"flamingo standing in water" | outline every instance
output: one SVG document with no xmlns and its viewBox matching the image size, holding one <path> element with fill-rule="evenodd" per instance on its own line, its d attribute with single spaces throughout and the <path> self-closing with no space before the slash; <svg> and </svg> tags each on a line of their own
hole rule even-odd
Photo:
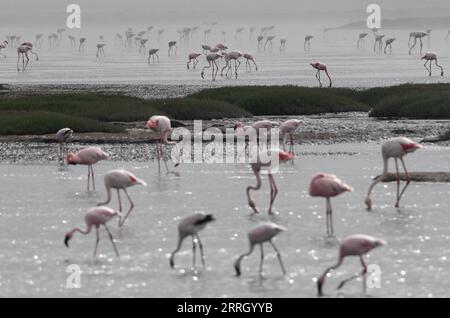
<svg viewBox="0 0 450 318">
<path fill-rule="evenodd" d="M 360 33 L 358 37 L 357 46 L 358 50 L 360 48 L 364 48 L 365 44 L 365 37 L 369 34 L 367 33 Z"/>
<path fill-rule="evenodd" d="M 309 193 L 312 197 L 322 197 L 326 198 L 327 207 L 326 209 L 327 235 L 330 236 L 334 234 L 333 227 L 331 202 L 330 198 L 341 194 L 347 192 L 353 191 L 353 189 L 338 178 L 335 175 L 329 174 L 320 173 L 314 176 L 310 184 Z"/>
<path fill-rule="evenodd" d="M 251 163 L 251 167 L 254 174 L 257 182 L 256 186 L 248 186 L 246 190 L 247 197 L 249 206 L 253 209 L 254 213 L 259 213 L 256 207 L 255 203 L 252 199 L 250 195 L 250 191 L 256 191 L 260 189 L 262 184 L 261 179 L 261 170 L 264 166 L 268 168 L 268 176 L 270 188 L 270 202 L 268 212 L 270 214 L 272 214 L 272 207 L 276 197 L 278 193 L 278 189 L 275 183 L 272 173 L 272 168 L 276 168 L 278 163 L 285 162 L 293 159 L 295 154 L 289 153 L 278 149 L 274 149 L 270 151 L 270 158 L 265 149 L 264 152 L 265 157 L 269 157 L 267 162 L 261 162 L 261 153 L 257 153 L 257 158 Z M 276 158 L 275 163 L 271 158 Z"/>
<path fill-rule="evenodd" d="M 257 38 L 257 46 L 258 52 L 261 52 L 262 47 L 262 43 L 264 39 L 264 36 L 260 35 Z"/>
<path fill-rule="evenodd" d="M 173 51 L 175 56 L 176 56 L 177 48 L 176 44 L 178 43 L 175 41 L 171 41 L 169 42 L 168 43 L 168 48 L 169 46 L 168 52 L 168 56 L 170 57 L 172 53 Z"/>
<path fill-rule="evenodd" d="M 382 34 L 374 34 L 375 36 L 375 40 L 373 49 L 375 53 L 376 51 L 376 47 L 378 43 L 378 51 L 380 52 L 382 51 L 383 41 L 382 39 L 386 36 Z"/>
<path fill-rule="evenodd" d="M 76 47 L 76 40 L 74 36 L 72 35 L 68 35 L 68 37 L 70 41 L 70 47 L 72 48 Z"/>
<path fill-rule="evenodd" d="M 371 236 L 360 234 L 354 234 L 346 237 L 341 241 L 339 249 L 339 253 L 338 262 L 334 265 L 326 269 L 323 274 L 319 277 L 317 281 L 318 295 L 321 296 L 323 295 L 322 290 L 325 279 L 329 271 L 337 269 L 342 263 L 345 257 L 350 256 L 358 256 L 360 260 L 362 267 L 362 271 L 358 274 L 352 276 L 344 280 L 339 284 L 338 289 L 340 289 L 349 281 L 357 278 L 363 275 L 363 287 L 364 293 L 366 290 L 366 279 L 367 267 L 362 256 L 375 248 L 381 246 L 386 245 L 385 241 Z"/>
<path fill-rule="evenodd" d="M 287 41 L 286 38 L 281 38 L 280 41 L 280 47 L 279 51 L 281 52 L 285 52 L 286 44 Z"/>
<path fill-rule="evenodd" d="M 326 64 L 316 61 L 309 64 L 313 67 L 313 68 L 317 70 L 316 77 L 318 80 L 321 88 L 322 86 L 322 84 L 320 76 L 320 72 L 323 71 L 324 71 L 327 76 L 329 80 L 329 87 L 332 87 L 332 81 L 330 76 L 328 72 Z"/>
<path fill-rule="evenodd" d="M 263 268 L 264 256 L 263 243 L 268 242 L 271 244 L 275 251 L 280 264 L 283 275 L 287 274 L 279 251 L 273 242 L 272 239 L 281 232 L 287 229 L 283 227 L 271 222 L 266 222 L 268 223 L 263 223 L 253 228 L 248 234 L 250 245 L 250 250 L 246 253 L 240 255 L 238 259 L 235 261 L 234 266 L 236 272 L 236 276 L 241 276 L 241 263 L 242 259 L 248 256 L 253 252 L 255 245 L 260 244 L 261 256 L 259 271 L 259 275 L 262 276 Z"/>
<path fill-rule="evenodd" d="M 86 38 L 83 37 L 79 39 L 79 52 L 83 52 L 84 53 L 85 48 Z"/>
<path fill-rule="evenodd" d="M 193 67 L 194 71 L 195 69 L 195 68 L 199 61 L 198 62 L 198 57 L 202 55 L 199 53 L 190 53 L 188 56 L 187 68 L 189 71 L 189 65 L 192 61 Z"/>
<path fill-rule="evenodd" d="M 166 160 L 165 161 L 162 144 L 178 146 L 175 141 L 169 141 L 168 139 L 169 135 L 172 131 L 170 119 L 165 116 L 156 115 L 151 117 L 146 123 L 146 127 L 158 133 L 159 133 L 160 137 L 158 142 L 157 149 L 158 169 L 160 174 L 160 161 L 162 157 L 166 168 L 167 173 L 169 172 Z M 175 167 L 179 165 L 179 162 L 175 162 Z M 179 158 L 174 158 L 178 161 Z"/>
<path fill-rule="evenodd" d="M 201 45 L 202 49 L 202 53 L 205 54 L 209 53 L 207 52 L 211 50 L 211 46 L 209 45 Z"/>
<path fill-rule="evenodd" d="M 2 55 L 5 59 L 6 57 L 7 56 L 1 53 L 2 50 L 7 48 L 8 46 L 8 44 L 9 42 L 5 40 L 3 43 L 0 43 L 0 55 Z"/>
<path fill-rule="evenodd" d="M 174 261 L 175 254 L 180 250 L 183 242 L 186 237 L 191 236 L 193 244 L 193 268 L 195 268 L 196 260 L 196 244 L 198 243 L 200 250 L 200 254 L 203 266 L 205 266 L 205 259 L 204 255 L 203 246 L 201 242 L 199 237 L 198 232 L 204 229 L 207 224 L 215 220 L 215 218 L 210 214 L 197 213 L 184 217 L 181 221 L 178 226 L 178 243 L 176 249 L 171 253 L 170 260 L 170 266 L 173 268 L 175 264 Z"/>
<path fill-rule="evenodd" d="M 226 62 L 226 65 L 222 68 L 221 72 L 221 76 L 223 76 L 223 72 L 226 68 L 228 70 L 227 71 L 225 75 L 228 76 L 228 72 L 232 72 L 232 61 L 234 61 L 235 74 L 236 80 L 238 76 L 238 70 L 241 63 L 238 59 L 244 55 L 241 52 L 237 51 L 229 51 L 231 52 L 224 53 L 224 58 Z"/>
<path fill-rule="evenodd" d="M 252 61 L 255 67 L 256 72 L 258 69 L 257 65 L 255 61 L 254 55 L 250 53 L 244 53 L 242 57 L 246 59 L 246 71 L 251 71 L 251 66 L 250 61 Z"/>
<path fill-rule="evenodd" d="M 266 41 L 264 46 L 264 50 L 266 50 L 267 45 L 269 44 L 270 51 L 272 51 L 273 47 L 273 39 L 276 37 L 273 35 L 269 35 L 271 36 L 267 36 Z"/>
<path fill-rule="evenodd" d="M 217 61 L 218 59 L 223 57 L 223 54 L 219 53 L 210 53 L 206 55 L 206 59 L 208 63 L 208 66 L 204 66 L 201 73 L 201 76 L 204 80 L 204 72 L 206 68 L 211 68 L 212 66 L 212 81 L 215 81 L 218 71 L 219 67 L 218 68 Z"/>
<path fill-rule="evenodd" d="M 103 206 L 108 204 L 111 200 L 111 189 L 117 190 L 117 193 L 119 205 L 119 212 L 122 213 L 122 206 L 120 194 L 120 190 L 123 190 L 130 204 L 130 207 L 127 213 L 122 220 L 122 215 L 119 216 L 119 227 L 123 226 L 126 220 L 134 207 L 134 204 L 129 195 L 126 188 L 139 184 L 144 186 L 148 185 L 142 180 L 138 179 L 135 175 L 130 172 L 125 170 L 118 169 L 116 170 L 112 170 L 106 173 L 104 177 L 104 181 L 107 193 L 107 197 L 106 201 L 99 203 L 98 206 Z"/>
<path fill-rule="evenodd" d="M 444 71 L 442 66 L 438 64 L 437 59 L 437 54 L 432 52 L 427 52 L 420 58 L 423 60 L 425 60 L 425 62 L 424 66 L 427 70 L 429 73 L 429 75 L 431 78 L 432 62 L 435 61 L 435 65 L 440 68 L 441 72 L 441 76 L 444 76 Z M 427 63 L 429 63 L 429 68 L 427 67 Z"/>
<path fill-rule="evenodd" d="M 97 52 L 96 54 L 97 58 L 104 57 L 105 57 L 105 55 L 104 46 L 107 44 L 103 43 L 99 43 L 95 46 L 97 47 Z"/>
<path fill-rule="evenodd" d="M 28 52 L 36 56 L 36 61 L 40 60 L 39 59 L 38 55 L 34 52 L 32 50 L 32 44 L 28 42 L 21 44 L 17 49 L 18 56 L 17 65 L 17 69 L 19 73 L 20 71 L 19 63 L 20 61 L 21 56 L 22 58 L 22 71 L 24 72 L 28 64 L 29 60 Z M 26 64 L 25 61 L 25 57 L 26 59 Z"/>
<path fill-rule="evenodd" d="M 64 158 L 66 158 L 68 153 L 68 149 L 67 142 L 68 142 L 72 139 L 73 135 L 73 130 L 69 128 L 61 128 L 56 134 L 56 139 L 59 144 L 59 161 L 64 164 Z"/>
<path fill-rule="evenodd" d="M 160 50 L 158 49 L 150 49 L 149 51 L 148 64 L 150 64 L 150 61 L 151 57 L 154 65 L 155 61 L 155 56 L 157 57 L 157 61 L 159 65 L 159 55 L 156 53 Z"/>
<path fill-rule="evenodd" d="M 64 244 L 69 248 L 69 241 L 73 236 L 76 231 L 84 235 L 90 234 L 93 226 L 96 230 L 96 244 L 94 250 L 93 256 L 95 259 L 99 240 L 100 240 L 99 231 L 100 226 L 104 225 L 103 226 L 107 232 L 116 254 L 119 258 L 119 254 L 112 235 L 106 223 L 116 216 L 121 216 L 120 212 L 114 210 L 104 206 L 91 208 L 85 216 L 86 229 L 75 228 L 70 231 L 65 235 Z"/>
<path fill-rule="evenodd" d="M 372 207 L 372 201 L 370 197 L 372 191 L 375 185 L 381 181 L 387 176 L 388 172 L 388 159 L 393 158 L 395 163 L 397 182 L 397 193 L 395 207 L 398 208 L 400 200 L 411 180 L 405 165 L 403 158 L 406 154 L 414 152 L 418 149 L 423 148 L 423 146 L 406 137 L 397 137 L 389 140 L 383 143 L 382 148 L 382 152 L 383 162 L 384 166 L 382 175 L 376 177 L 373 182 L 370 186 L 367 195 L 365 199 L 365 203 L 369 211 Z M 406 183 L 404 187 L 400 193 L 400 178 L 398 166 L 398 160 L 400 160 L 404 170 L 406 179 Z"/>
<path fill-rule="evenodd" d="M 392 44 L 395 40 L 395 38 L 388 38 L 385 42 L 385 46 L 384 53 L 387 54 L 387 49 L 389 45 L 390 51 L 391 54 L 392 52 Z"/>
<path fill-rule="evenodd" d="M 310 51 L 311 45 L 311 40 L 313 37 L 312 35 L 308 35 L 305 37 L 304 46 L 304 51 Z"/>
<path fill-rule="evenodd" d="M 409 55 L 411 55 L 412 49 L 416 46 L 417 42 L 418 38 L 419 39 L 420 45 L 420 54 L 422 54 L 423 43 L 422 38 L 428 35 L 424 32 L 411 32 L 409 36 L 408 45 L 410 45 L 410 41 L 413 37 L 414 41 L 413 43 L 410 47 L 409 51 Z"/>
<path fill-rule="evenodd" d="M 295 130 L 299 127 L 299 125 L 303 123 L 303 121 L 296 119 L 289 119 L 281 124 L 279 128 L 280 132 L 281 137 L 282 135 L 283 141 L 283 150 L 286 151 L 285 146 L 287 137 L 288 138 L 289 138 L 290 145 L 289 152 L 293 153 L 293 144 L 294 146 L 293 138 L 293 134 Z"/>
<path fill-rule="evenodd" d="M 94 174 L 93 165 L 102 160 L 108 160 L 109 155 L 103 151 L 98 147 L 87 147 L 80 150 L 76 154 L 70 153 L 67 156 L 67 163 L 74 165 L 79 164 L 88 166 L 88 171 L 87 190 L 89 193 L 90 189 L 90 179 L 92 178 L 93 191 L 95 191 L 95 179 Z"/>
</svg>

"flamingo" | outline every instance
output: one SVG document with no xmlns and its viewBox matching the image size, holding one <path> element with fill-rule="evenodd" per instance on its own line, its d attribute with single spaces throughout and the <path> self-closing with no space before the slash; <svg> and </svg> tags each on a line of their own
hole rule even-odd
<svg viewBox="0 0 450 318">
<path fill-rule="evenodd" d="M 95 46 L 97 47 L 97 52 L 96 54 L 97 58 L 104 57 L 105 57 L 105 55 L 104 46 L 107 44 L 103 43 L 99 43 Z"/>
<path fill-rule="evenodd" d="M 141 39 L 140 42 L 139 53 L 141 54 L 145 54 L 146 48 L 146 44 L 148 41 L 148 39 Z"/>
<path fill-rule="evenodd" d="M 337 196 L 345 192 L 350 192 L 354 190 L 351 187 L 343 182 L 333 174 L 320 173 L 313 177 L 311 181 L 309 189 L 309 194 L 313 197 L 322 197 L 326 198 L 327 207 L 326 209 L 327 235 L 330 236 L 334 234 L 333 227 L 331 202 L 330 198 Z"/>
<path fill-rule="evenodd" d="M 98 162 L 102 160 L 108 160 L 109 155 L 103 151 L 98 147 L 87 147 L 80 150 L 76 153 L 69 153 L 67 156 L 67 163 L 74 165 L 79 164 L 88 166 L 88 172 L 87 189 L 88 193 L 90 190 L 89 186 L 90 184 L 90 179 L 92 176 L 92 183 L 94 192 L 95 190 L 95 182 L 94 171 L 92 166 Z"/>
<path fill-rule="evenodd" d="M 432 29 L 428 29 L 425 31 L 427 34 L 427 44 L 428 48 L 430 48 L 431 42 L 431 35 Z"/>
<path fill-rule="evenodd" d="M 69 128 L 61 128 L 56 134 L 56 139 L 59 144 L 59 161 L 63 163 L 64 162 L 64 158 L 68 157 L 67 156 L 68 151 L 67 142 L 71 140 L 73 136 L 73 130 Z"/>
<path fill-rule="evenodd" d="M 219 49 L 221 51 L 227 50 L 228 48 L 228 47 L 221 43 L 218 43 L 215 47 Z"/>
<path fill-rule="evenodd" d="M 70 47 L 73 48 L 76 46 L 76 40 L 74 36 L 72 35 L 68 35 L 68 37 L 70 41 Z"/>
<path fill-rule="evenodd" d="M 283 150 L 286 151 L 285 146 L 286 140 L 289 136 L 290 141 L 290 145 L 289 152 L 293 153 L 293 144 L 294 146 L 293 137 L 293 133 L 299 126 L 299 125 L 303 123 L 303 121 L 296 119 L 289 119 L 282 123 L 279 128 L 280 129 L 280 133 L 283 139 Z"/>
<path fill-rule="evenodd" d="M 36 61 L 40 60 L 39 59 L 38 55 L 34 52 L 32 50 L 32 45 L 29 45 L 32 43 L 27 42 L 17 48 L 18 57 L 17 64 L 17 69 L 19 73 L 20 71 L 19 64 L 21 56 L 22 58 L 22 71 L 24 72 L 28 64 L 29 60 L 28 52 L 36 56 Z M 26 59 L 26 64 L 25 61 L 25 57 Z"/>
<path fill-rule="evenodd" d="M 275 251 L 280 264 L 283 275 L 287 274 L 279 251 L 273 242 L 272 239 L 281 232 L 286 230 L 286 228 L 271 222 L 268 222 L 255 226 L 248 234 L 250 245 L 250 249 L 247 253 L 241 254 L 235 262 L 234 267 L 236 272 L 236 276 L 241 276 L 241 263 L 242 259 L 248 256 L 253 252 L 255 245 L 260 244 L 261 256 L 259 271 L 259 275 L 262 276 L 264 256 L 263 244 L 266 242 L 269 242 Z"/>
<path fill-rule="evenodd" d="M 311 44 L 310 41 L 313 37 L 312 35 L 307 35 L 305 38 L 304 47 L 304 51 L 310 51 Z"/>
<path fill-rule="evenodd" d="M 392 53 L 392 44 L 395 40 L 395 38 L 388 38 L 385 42 L 385 47 L 384 52 L 386 55 L 387 51 L 387 50 L 388 45 L 390 49 L 390 53 Z"/>
<path fill-rule="evenodd" d="M 365 45 L 365 37 L 369 34 L 367 33 L 360 33 L 358 37 L 357 46 L 358 50 L 359 48 L 363 48 Z"/>
<path fill-rule="evenodd" d="M 269 35 L 271 36 L 267 36 L 266 41 L 264 47 L 264 49 L 265 51 L 268 43 L 271 51 L 272 51 L 273 46 L 272 42 L 275 37 L 274 35 Z"/>
<path fill-rule="evenodd" d="M 174 51 L 174 55 L 176 56 L 177 48 L 176 43 L 178 42 L 174 41 L 169 41 L 171 42 L 168 42 L 169 49 L 168 52 L 168 56 L 170 57 L 172 52 Z"/>
<path fill-rule="evenodd" d="M 318 295 L 321 296 L 323 295 L 322 290 L 325 279 L 329 271 L 337 269 L 342 263 L 345 257 L 350 256 L 358 256 L 360 260 L 362 267 L 362 271 L 358 274 L 352 276 L 344 280 L 339 284 L 338 289 L 340 289 L 349 281 L 357 278 L 363 275 L 363 287 L 364 293 L 366 290 L 366 279 L 367 267 L 364 261 L 363 256 L 375 248 L 381 246 L 386 245 L 385 241 L 368 235 L 358 234 L 346 236 L 340 243 L 338 261 L 336 264 L 326 269 L 323 274 L 319 277 L 317 281 Z"/>
<path fill-rule="evenodd" d="M 212 214 L 195 213 L 191 215 L 184 217 L 181 221 L 178 226 L 178 243 L 176 249 L 171 253 L 170 260 L 170 266 L 173 268 L 175 264 L 174 261 L 175 254 L 180 250 L 183 242 L 186 237 L 191 236 L 193 244 L 193 266 L 195 269 L 196 259 L 196 244 L 198 243 L 203 266 L 205 266 L 205 259 L 203 250 L 203 246 L 199 237 L 198 232 L 204 229 L 207 224 L 215 220 Z"/>
<path fill-rule="evenodd" d="M 113 246 L 115 253 L 119 258 L 119 254 L 112 235 L 109 229 L 106 224 L 110 220 L 117 215 L 117 216 L 121 216 L 120 212 L 114 210 L 104 206 L 99 207 L 95 207 L 89 210 L 85 217 L 86 229 L 75 228 L 65 234 L 64 244 L 69 248 L 69 241 L 73 236 L 76 231 L 84 235 L 89 234 L 94 226 L 96 230 L 96 244 L 94 250 L 93 256 L 95 259 L 96 255 L 97 249 L 100 238 L 99 233 L 99 228 L 103 225 L 106 231 Z"/>
<path fill-rule="evenodd" d="M 123 36 L 121 34 L 117 33 L 116 35 L 115 42 L 116 47 L 118 43 L 122 46 L 124 45 Z"/>
<path fill-rule="evenodd" d="M 206 68 L 211 68 L 212 66 L 212 81 L 215 81 L 218 71 L 219 68 L 216 61 L 220 58 L 224 57 L 223 56 L 223 54 L 219 53 L 210 53 L 206 55 L 206 59 L 208 63 L 208 66 L 204 66 L 201 73 L 201 76 L 204 80 L 204 72 Z"/>
<path fill-rule="evenodd" d="M 267 120 L 261 120 L 255 122 L 250 126 L 246 126 L 241 122 L 236 122 L 234 126 L 234 130 L 236 134 L 236 135 L 241 136 L 245 135 L 251 127 L 256 133 L 256 136 L 258 140 L 260 135 L 261 131 L 266 132 L 272 128 L 273 124 L 271 121 Z M 254 132 L 249 132 L 252 133 Z"/>
<path fill-rule="evenodd" d="M 380 52 L 382 51 L 383 41 L 382 39 L 386 36 L 385 35 L 379 34 L 375 34 L 375 40 L 373 49 L 375 53 L 376 51 L 376 46 L 378 42 L 379 53 Z"/>
<path fill-rule="evenodd" d="M 37 33 L 35 42 L 36 46 L 40 46 L 41 45 L 43 40 L 44 34 L 38 34 Z"/>
<path fill-rule="evenodd" d="M 104 177 L 104 181 L 107 193 L 107 197 L 106 201 L 100 203 L 96 206 L 104 206 L 108 204 L 111 200 L 111 189 L 116 189 L 118 198 L 119 206 L 119 212 L 122 213 L 122 205 L 120 195 L 120 190 L 124 191 L 127 197 L 130 204 L 130 207 L 127 213 L 122 220 L 122 215 L 119 216 L 119 227 L 123 226 L 126 220 L 134 207 L 134 204 L 126 189 L 127 188 L 139 184 L 144 186 L 148 185 L 143 180 L 139 179 L 133 174 L 131 172 L 124 170 L 118 169 L 116 170 L 112 170 L 106 173 Z"/>
<path fill-rule="evenodd" d="M 424 66 L 427 70 L 429 73 L 429 75 L 431 78 L 432 62 L 435 61 L 435 65 L 440 68 L 441 72 L 441 76 L 444 76 L 444 71 L 442 66 L 438 64 L 437 59 L 437 54 L 432 52 L 427 52 L 420 58 L 423 60 L 425 60 L 425 62 Z M 429 61 L 429 69 L 427 68 L 427 64 Z"/>
<path fill-rule="evenodd" d="M 263 39 L 264 41 L 264 36 L 260 35 L 257 38 L 257 44 L 258 42 L 257 46 L 258 52 L 261 52 L 262 45 Z"/>
<path fill-rule="evenodd" d="M 285 52 L 286 42 L 287 42 L 286 38 L 281 38 L 280 41 L 280 52 Z"/>
<path fill-rule="evenodd" d="M 193 67 L 194 71 L 195 69 L 195 68 L 198 63 L 198 57 L 202 55 L 199 53 L 190 53 L 188 56 L 187 68 L 189 71 L 189 65 L 192 61 Z"/>
<path fill-rule="evenodd" d="M 250 53 L 244 53 L 242 57 L 246 59 L 246 71 L 250 70 L 251 72 L 251 66 L 250 61 L 252 61 L 255 67 L 255 68 L 257 72 L 258 68 L 254 58 L 254 55 Z"/>
<path fill-rule="evenodd" d="M 249 30 L 249 39 L 250 41 L 253 37 L 254 31 L 255 31 L 255 27 L 250 27 Z"/>
<path fill-rule="evenodd" d="M 317 70 L 316 77 L 318 79 L 320 86 L 321 87 L 322 87 L 322 83 L 320 77 L 320 72 L 323 71 L 324 71 L 327 76 L 329 80 L 329 87 L 332 87 L 332 81 L 330 76 L 328 72 L 326 64 L 321 63 L 320 61 L 310 63 L 310 64 L 313 68 Z"/>
<path fill-rule="evenodd" d="M 5 40 L 3 43 L 0 43 L 0 55 L 2 55 L 5 59 L 6 57 L 6 55 L 2 54 L 1 51 L 2 49 L 6 49 L 8 46 L 9 42 Z"/>
<path fill-rule="evenodd" d="M 241 41 L 239 40 L 241 40 L 241 36 L 244 29 L 243 27 L 240 27 L 236 29 L 235 34 L 235 40 Z"/>
<path fill-rule="evenodd" d="M 254 174 L 257 182 L 256 186 L 248 186 L 246 190 L 247 197 L 249 206 L 253 209 L 254 213 L 259 213 L 256 207 L 255 202 L 251 199 L 250 195 L 250 191 L 258 191 L 261 187 L 261 170 L 264 166 L 268 168 L 268 176 L 270 188 L 270 203 L 268 211 L 269 214 L 272 214 L 272 207 L 276 197 L 278 193 L 278 189 L 275 183 L 272 173 L 272 169 L 277 164 L 270 159 L 266 162 L 261 162 L 261 156 L 259 153 L 255 161 L 251 163 L 251 167 Z M 286 152 L 278 149 L 274 149 L 269 152 L 271 152 L 271 158 L 277 157 L 279 162 L 285 162 L 293 159 L 295 154 Z"/>
<path fill-rule="evenodd" d="M 174 141 L 169 141 L 168 139 L 169 135 L 172 131 L 170 119 L 168 117 L 159 115 L 154 116 L 150 117 L 145 126 L 155 132 L 159 133 L 160 137 L 158 141 L 157 151 L 158 169 L 160 174 L 160 161 L 162 157 L 166 168 L 167 173 L 169 172 L 167 164 L 164 158 L 163 149 L 162 145 L 164 144 L 169 145 L 173 145 L 177 146 L 177 143 Z M 179 165 L 178 158 L 174 158 L 178 160 L 175 164 L 175 168 Z"/>
<path fill-rule="evenodd" d="M 372 202 L 370 196 L 373 189 L 375 185 L 385 178 L 388 173 L 388 159 L 393 158 L 395 162 L 397 181 L 397 197 L 395 207 L 398 208 L 400 200 L 410 182 L 410 177 L 406 168 L 403 158 L 406 154 L 414 152 L 418 149 L 423 148 L 423 146 L 406 137 L 397 137 L 389 140 L 383 143 L 382 148 L 382 154 L 384 166 L 382 175 L 376 177 L 370 186 L 367 195 L 365 199 L 365 203 L 369 211 L 372 207 Z M 404 187 L 400 193 L 400 179 L 398 165 L 398 160 L 400 160 L 402 165 L 405 172 L 406 179 L 406 183 Z"/>
<path fill-rule="evenodd" d="M 413 43 L 410 47 L 409 51 L 409 55 L 411 55 L 411 52 L 417 43 L 417 39 L 419 39 L 420 45 L 420 54 L 422 54 L 423 43 L 422 38 L 428 35 L 424 32 L 411 32 L 409 37 L 408 44 L 409 46 L 411 38 L 414 38 L 414 42 Z"/>
<path fill-rule="evenodd" d="M 208 51 L 211 50 L 211 46 L 209 45 L 201 45 L 203 51 L 202 52 L 203 54 L 207 54 Z"/>
<path fill-rule="evenodd" d="M 231 51 L 227 53 L 224 53 L 224 58 L 226 62 L 226 65 L 222 68 L 221 72 L 221 76 L 223 76 L 223 72 L 227 67 L 227 71 L 225 75 L 228 76 L 228 72 L 231 71 L 232 73 L 232 61 L 234 61 L 235 71 L 235 76 L 237 80 L 238 74 L 238 70 L 241 63 L 238 59 L 244 55 L 241 52 L 237 51 Z"/>
<path fill-rule="evenodd" d="M 79 39 L 79 52 L 84 52 L 85 48 L 85 46 L 86 38 L 83 37 Z"/>
<path fill-rule="evenodd" d="M 149 51 L 148 64 L 150 64 L 150 61 L 151 57 L 154 65 L 155 61 L 155 56 L 157 57 L 157 61 L 159 65 L 159 55 L 156 53 L 160 50 L 158 49 L 150 49 Z"/>
</svg>

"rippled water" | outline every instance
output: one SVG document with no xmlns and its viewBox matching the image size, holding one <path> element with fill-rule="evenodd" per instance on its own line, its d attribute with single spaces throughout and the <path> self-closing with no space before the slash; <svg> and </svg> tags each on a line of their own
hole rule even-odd
<svg viewBox="0 0 450 318">
<path fill-rule="evenodd" d="M 309 197 L 307 190 L 311 176 L 319 171 L 335 173 L 356 189 L 333 200 L 335 233 L 339 239 L 348 234 L 363 233 L 380 237 L 388 241 L 388 245 L 371 252 L 366 263 L 378 265 L 382 271 L 380 288 L 369 289 L 366 295 L 387 297 L 418 296 L 450 297 L 450 276 L 448 272 L 450 252 L 449 184 L 413 183 L 407 191 L 400 209 L 394 209 L 395 184 L 381 184 L 375 190 L 373 212 L 364 210 L 363 199 L 372 177 L 380 173 L 382 164 L 378 144 L 341 144 L 337 145 L 303 146 L 297 149 L 299 155 L 294 164 L 285 164 L 275 178 L 280 191 L 275 203 L 276 216 L 268 218 L 265 210 L 268 205 L 268 182 L 264 175 L 262 190 L 255 194 L 256 203 L 264 213 L 252 216 L 246 202 L 245 187 L 256 182 L 247 165 L 185 164 L 175 169 L 178 173 L 158 176 L 156 163 L 116 162 L 101 162 L 96 167 L 98 193 L 86 194 L 86 167 L 73 166 L 61 173 L 56 165 L 0 165 L 1 188 L 0 217 L 0 296 L 119 296 L 182 297 L 314 297 L 316 293 L 314 279 L 328 266 L 335 263 L 337 255 L 337 242 L 325 239 L 324 200 Z M 109 224 L 122 257 L 116 258 L 106 235 L 102 230 L 98 259 L 91 258 L 96 235 L 74 237 L 68 250 L 63 243 L 64 234 L 73 227 L 82 225 L 85 212 L 106 196 L 101 179 L 106 171 L 119 167 L 126 168 L 148 182 L 148 187 L 135 187 L 128 191 L 137 205 L 124 229 L 119 230 L 115 219 Z M 287 275 L 283 277 L 273 251 L 267 246 L 263 281 L 258 276 L 259 253 L 255 253 L 243 261 L 242 278 L 234 277 L 233 261 L 248 248 L 246 232 L 255 224 L 267 218 L 286 226 L 289 230 L 279 235 L 275 241 L 284 259 Z M 176 269 L 170 269 L 168 255 L 175 247 L 177 239 L 176 228 L 180 218 L 197 210 L 214 214 L 217 220 L 200 233 L 205 249 L 207 267 L 198 266 L 197 271 L 191 269 L 191 240 L 186 241 L 180 254 L 176 258 Z M 428 146 L 406 158 L 407 167 L 412 171 L 449 171 L 450 148 Z M 360 281 L 350 282 L 340 294 L 335 289 L 342 278 L 359 271 L 359 261 L 354 258 L 345 261 L 343 266 L 328 279 L 325 285 L 325 293 L 330 296 L 363 296 Z M 67 267 L 77 263 L 81 269 L 81 289 L 66 289 Z"/>
</svg>

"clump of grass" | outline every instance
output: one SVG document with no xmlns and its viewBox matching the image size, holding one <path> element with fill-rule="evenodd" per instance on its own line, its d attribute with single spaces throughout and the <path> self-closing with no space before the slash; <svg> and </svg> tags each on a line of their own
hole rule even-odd
<svg viewBox="0 0 450 318">
<path fill-rule="evenodd" d="M 359 111 L 368 111 L 369 107 L 354 98 L 357 93 L 349 89 L 341 89 L 337 88 L 327 89 L 287 86 L 249 86 L 245 87 L 227 87 L 212 89 L 208 89 L 191 95 L 191 97 L 202 99 L 212 99 L 225 101 L 238 106 L 255 115 L 303 115 L 324 113 L 328 112 Z"/>
<path fill-rule="evenodd" d="M 54 113 L 39 111 L 0 111 L 0 135 L 38 135 L 54 133 L 59 129 L 63 127 L 70 127 L 78 132 L 101 132 L 114 133 L 123 132 L 123 128 L 110 124 L 91 119 Z"/>
<path fill-rule="evenodd" d="M 450 130 L 448 130 L 448 131 L 440 136 L 439 135 L 439 140 L 444 141 L 450 140 Z"/>
</svg>

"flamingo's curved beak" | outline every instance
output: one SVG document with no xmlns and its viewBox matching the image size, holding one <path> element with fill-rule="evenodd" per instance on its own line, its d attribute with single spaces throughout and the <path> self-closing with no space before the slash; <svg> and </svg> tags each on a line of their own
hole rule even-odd
<svg viewBox="0 0 450 318">
<path fill-rule="evenodd" d="M 70 239 L 70 236 L 68 235 L 66 235 L 64 241 L 64 245 L 65 243 L 66 247 L 69 247 L 69 244 L 68 243 Z"/>
</svg>

